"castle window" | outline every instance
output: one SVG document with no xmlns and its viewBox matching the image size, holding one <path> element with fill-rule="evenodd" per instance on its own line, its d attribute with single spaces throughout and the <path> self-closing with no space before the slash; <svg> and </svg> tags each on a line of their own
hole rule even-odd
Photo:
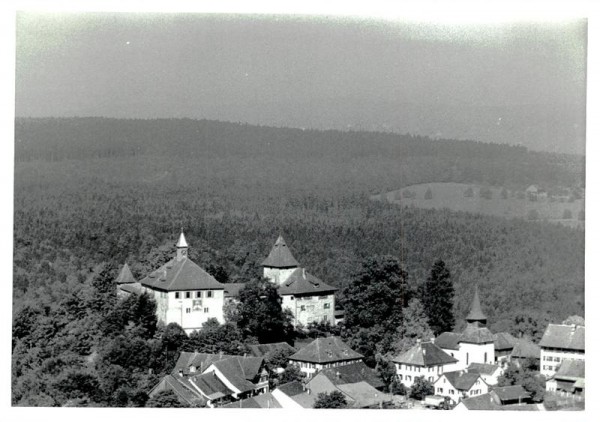
<svg viewBox="0 0 600 422">
<path fill-rule="evenodd" d="M 202 298 L 202 291 L 197 291 L 196 294 L 196 298 Z"/>
<path fill-rule="evenodd" d="M 187 291 L 186 293 L 185 291 L 185 298 L 187 299 L 191 298 L 191 292 Z"/>
<path fill-rule="evenodd" d="M 175 292 L 175 299 L 179 299 L 180 297 L 180 292 Z"/>
<path fill-rule="evenodd" d="M 209 298 L 213 297 L 213 292 L 210 290 L 208 290 L 207 293 L 207 298 Z"/>
<path fill-rule="evenodd" d="M 325 303 L 324 305 L 324 309 L 330 309 L 331 304 L 329 303 Z"/>
</svg>

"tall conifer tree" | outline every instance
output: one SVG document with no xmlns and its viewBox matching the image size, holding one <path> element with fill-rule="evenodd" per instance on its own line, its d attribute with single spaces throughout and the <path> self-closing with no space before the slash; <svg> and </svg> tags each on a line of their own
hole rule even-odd
<svg viewBox="0 0 600 422">
<path fill-rule="evenodd" d="M 450 273 L 445 264 L 442 260 L 437 260 L 434 264 L 431 270 L 430 275 L 421 290 L 421 301 L 428 319 L 429 325 L 436 336 L 445 331 L 450 331 L 454 328 L 455 320 L 453 312 L 454 288 Z"/>
</svg>

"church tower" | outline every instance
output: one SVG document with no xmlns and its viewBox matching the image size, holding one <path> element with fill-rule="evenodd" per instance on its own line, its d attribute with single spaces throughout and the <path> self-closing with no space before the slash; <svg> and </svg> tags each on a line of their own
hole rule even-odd
<svg viewBox="0 0 600 422">
<path fill-rule="evenodd" d="M 183 230 L 182 230 L 178 241 L 176 245 L 177 250 L 176 254 L 176 258 L 177 262 L 179 262 L 185 258 L 187 258 L 188 246 L 187 242 L 184 235 Z"/>
<path fill-rule="evenodd" d="M 470 311 L 466 318 L 467 323 L 471 324 L 475 324 L 480 327 L 486 326 L 487 321 L 487 317 L 483 313 L 481 309 L 478 288 L 477 284 L 475 287 L 475 291 Z"/>
<path fill-rule="evenodd" d="M 299 267 L 298 261 L 294 258 L 283 237 L 280 235 L 268 256 L 262 263 L 263 269 L 263 276 L 278 285 L 280 285 L 285 282 L 290 275 Z"/>
</svg>

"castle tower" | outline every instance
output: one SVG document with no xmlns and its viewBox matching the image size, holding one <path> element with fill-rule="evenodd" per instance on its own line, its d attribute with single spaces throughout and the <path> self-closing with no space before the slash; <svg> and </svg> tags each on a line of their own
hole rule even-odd
<svg viewBox="0 0 600 422">
<path fill-rule="evenodd" d="M 479 296 L 478 291 L 478 286 L 476 285 L 473 299 L 470 311 L 466 318 L 467 323 L 471 324 L 475 323 L 479 326 L 485 326 L 487 322 L 487 317 L 483 313 L 481 309 Z"/>
<path fill-rule="evenodd" d="M 183 230 L 182 230 L 178 241 L 176 245 L 177 250 L 176 255 L 176 259 L 178 263 L 180 261 L 187 257 L 188 248 L 188 244 L 186 240 L 184 235 Z"/>
<path fill-rule="evenodd" d="M 262 263 L 263 269 L 263 276 L 278 285 L 281 285 L 293 273 L 295 269 L 299 268 L 299 263 L 293 256 L 285 241 L 281 235 L 280 235 L 268 256 Z"/>
</svg>

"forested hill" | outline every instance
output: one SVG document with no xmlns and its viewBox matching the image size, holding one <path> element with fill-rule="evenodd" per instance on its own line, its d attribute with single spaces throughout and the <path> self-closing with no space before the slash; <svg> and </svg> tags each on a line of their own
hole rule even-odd
<svg viewBox="0 0 600 422">
<path fill-rule="evenodd" d="M 532 152 L 520 147 L 364 132 L 304 131 L 208 121 L 180 120 L 120 120 L 96 118 L 16 120 L 14 271 L 15 312 L 25 303 L 43 303 L 61 300 L 60 294 L 90 275 L 90 270 L 103 262 L 119 266 L 126 260 L 139 278 L 171 254 L 180 228 L 184 226 L 194 260 L 204 267 L 222 268 L 231 281 L 244 281 L 257 274 L 257 264 L 267 255 L 278 234 L 283 233 L 300 263 L 327 283 L 342 287 L 349 283 L 364 259 L 377 255 L 399 256 L 413 286 L 423 283 L 435 259 L 443 259 L 455 278 L 457 321 L 464 317 L 475 284 L 479 285 L 483 307 L 492 323 L 503 324 L 525 311 L 540 319 L 559 321 L 572 314 L 583 314 L 584 232 L 550 224 L 448 211 L 405 208 L 369 200 L 369 193 L 398 189 L 406 185 L 436 181 L 476 182 L 502 186 L 582 186 L 584 157 Z"/>
</svg>

